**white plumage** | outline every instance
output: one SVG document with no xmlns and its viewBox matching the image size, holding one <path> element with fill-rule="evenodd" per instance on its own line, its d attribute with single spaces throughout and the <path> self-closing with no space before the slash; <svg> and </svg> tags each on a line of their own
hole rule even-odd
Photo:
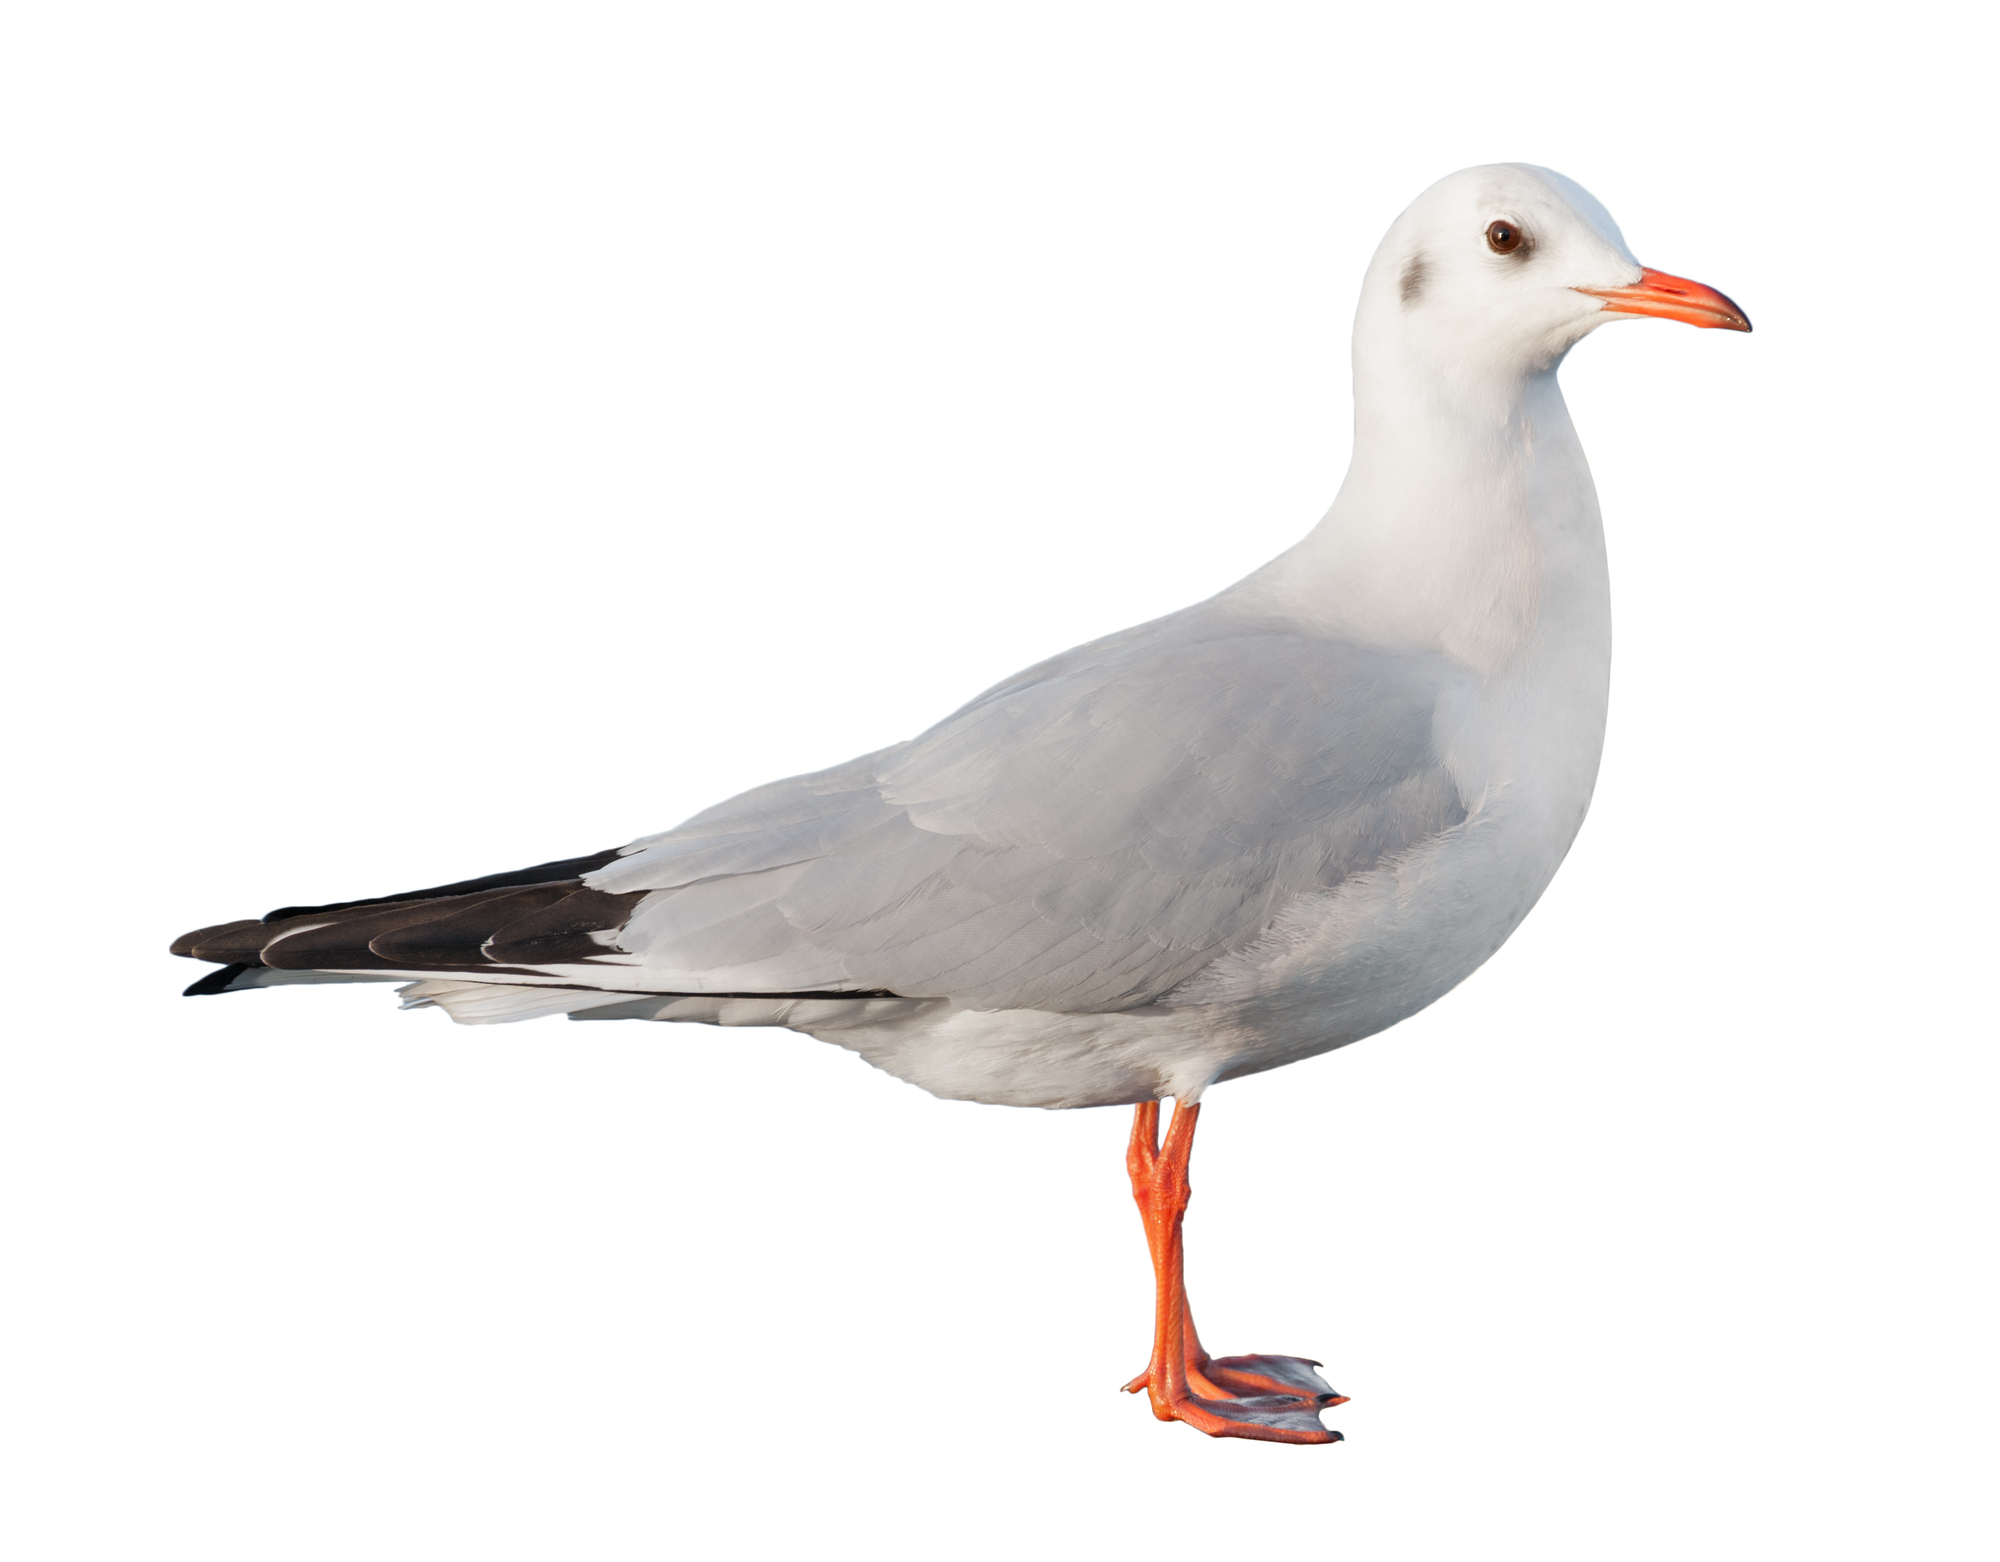
<svg viewBox="0 0 2000 1562">
<path fill-rule="evenodd" d="M 1672 313 L 1594 198 L 1546 169 L 1501 164 L 1441 180 L 1396 221 L 1368 270 L 1355 327 L 1355 460 L 1326 519 L 1288 553 L 1205 603 L 1057 656 L 989 691 L 907 744 L 742 794 L 589 868 L 472 891 L 503 909 L 473 936 L 422 947 L 424 906 L 463 907 L 468 895 L 429 893 L 192 934 L 183 951 L 249 961 L 230 987 L 279 982 L 351 923 L 369 937 L 361 963 L 310 964 L 318 977 L 410 977 L 406 1000 L 479 1024 L 555 1015 L 787 1026 L 831 1040 L 943 1096 L 1055 1108 L 1198 1096 L 1211 1081 L 1295 1061 L 1383 1029 L 1436 999 L 1488 958 L 1531 908 L 1569 848 L 1590 800 L 1604 728 L 1611 642 L 1604 550 L 1595 491 L 1555 379 L 1564 352 L 1619 313 Z M 572 881 L 576 905 L 618 910 L 556 944 L 514 936 Z M 1698 323 L 1747 326 L 1719 294 Z M 1491 237 L 1502 222 L 1520 237 L 1505 251 Z"/>
<path fill-rule="evenodd" d="M 1322 1052 L 1389 1027 L 1442 995 L 1500 947 L 1548 884 L 1585 818 L 1604 735 L 1611 643 L 1605 555 L 1596 495 L 1555 379 L 1566 350 L 1618 312 L 1749 329 L 1721 294 L 1639 266 L 1601 206 L 1558 174 L 1512 164 L 1456 174 L 1427 191 L 1393 226 L 1368 271 L 1355 329 L 1355 460 L 1330 513 L 1299 546 L 1203 604 L 1056 656 L 985 693 L 914 740 L 821 772 L 763 786 L 617 851 L 375 901 L 286 910 L 189 934 L 175 949 L 230 964 L 189 991 L 329 979 L 415 978 L 404 997 L 473 1024 L 549 1016 L 787 1026 L 832 1041 L 941 1096 L 1045 1108 L 1137 1103 L 1127 1163 L 1158 1280 L 1153 1358 L 1127 1388 L 1147 1390 L 1155 1413 L 1217 1436 L 1327 1444 L 1318 1412 L 1341 1401 L 1305 1359 L 1208 1356 L 1186 1304 L 1180 1236 L 1194 1126 L 1208 1084 Z M 1164 1144 L 1157 1101 L 1178 1098 Z"/>
</svg>

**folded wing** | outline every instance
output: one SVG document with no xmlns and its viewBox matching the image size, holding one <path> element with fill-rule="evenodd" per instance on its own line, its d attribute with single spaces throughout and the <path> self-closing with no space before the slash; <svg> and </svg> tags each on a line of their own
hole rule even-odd
<svg viewBox="0 0 2000 1562">
<path fill-rule="evenodd" d="M 1454 674 L 1441 659 L 1362 648 L 1266 623 L 1249 625 L 1197 609 L 1069 652 L 990 691 L 916 740 L 832 769 L 747 792 L 633 848 L 583 881 L 608 895 L 648 892 L 615 935 L 619 961 L 643 969 L 648 988 L 695 992 L 861 989 L 951 999 L 962 1007 L 1105 1011 L 1144 1005 L 1265 930 L 1286 899 L 1338 883 L 1460 822 L 1466 812 L 1432 742 L 1433 711 Z"/>
</svg>

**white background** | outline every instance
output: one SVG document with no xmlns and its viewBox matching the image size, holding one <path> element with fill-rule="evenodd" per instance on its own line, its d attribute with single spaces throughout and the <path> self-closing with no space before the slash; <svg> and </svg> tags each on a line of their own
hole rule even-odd
<svg viewBox="0 0 2000 1562">
<path fill-rule="evenodd" d="M 12 1016 L 0 1110 L 0 1550 L 23 1559 L 1293 1556 L 1392 1559 L 1988 1558 L 1996 1387 L 1989 809 L 1993 182 L 1977 9 L 1769 6 L 223 5 L 23 5 L 0 38 L 0 412 L 10 544 Z M 902 738 L 1021 664 L 1215 591 L 1297 538 L 1331 500 L 1348 452 L 1347 327 L 1364 263 L 1395 213 L 1437 176 L 1501 158 L 1558 167 L 1604 200 L 1643 260 L 1731 293 L 1756 335 L 1625 324 L 1585 342 L 1564 372 L 1610 527 L 1619 636 L 1612 730 L 1594 814 L 1546 902 L 1489 968 L 1392 1035 L 1212 1093 L 1197 1158 L 1190 1283 L 1211 1344 L 1323 1356 L 1349 1442 L 1319 1450 L 1207 1441 L 1114 1392 L 1147 1353 L 1151 1280 L 1120 1166 L 1125 1112 L 1052 1114 L 941 1103 L 804 1037 L 645 1025 L 456 1027 L 372 987 L 180 1001 L 174 933 L 280 904 L 380 893 L 617 845 L 744 787 Z"/>
</svg>

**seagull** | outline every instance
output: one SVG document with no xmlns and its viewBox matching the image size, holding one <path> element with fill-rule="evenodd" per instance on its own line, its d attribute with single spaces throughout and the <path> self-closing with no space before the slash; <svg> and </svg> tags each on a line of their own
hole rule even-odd
<svg viewBox="0 0 2000 1562">
<path fill-rule="evenodd" d="M 1571 179 L 1527 164 L 1461 170 L 1430 187 L 1393 223 L 1365 274 L 1353 335 L 1355 434 L 1351 468 L 1327 516 L 1296 546 L 1208 600 L 1062 653 L 998 684 L 907 743 L 742 793 L 668 830 L 605 851 L 399 894 L 280 909 L 187 933 L 172 951 L 221 966 L 186 989 L 195 996 L 301 983 L 399 981 L 406 1008 L 438 1007 L 465 1025 L 552 1016 L 785 1027 L 837 1044 L 942 1098 L 1039 1108 L 1135 1107 L 1126 1165 L 1156 1274 L 1154 1341 L 1147 1368 L 1124 1387 L 1147 1394 L 1154 1414 L 1212 1435 L 1300 1445 L 1338 1442 L 1320 1412 L 1344 1401 L 1305 1357 L 1207 1354 L 1185 1297 L 1182 1233 L 1194 1131 L 1208 1086 L 1315 1056 L 1392 1027 L 1453 989 L 1501 946 L 1549 884 L 1586 816 L 1604 736 L 1612 641 L 1600 507 L 1556 378 L 1567 351 L 1605 322 L 1646 316 L 1747 333 L 1746 315 L 1715 289 L 1640 265 L 1604 207 Z"/>
</svg>

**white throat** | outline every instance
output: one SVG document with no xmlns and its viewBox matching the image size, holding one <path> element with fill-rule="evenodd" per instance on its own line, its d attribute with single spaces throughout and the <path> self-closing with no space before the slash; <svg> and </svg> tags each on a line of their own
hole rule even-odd
<svg viewBox="0 0 2000 1562">
<path fill-rule="evenodd" d="M 1471 391 L 1403 371 L 1400 384 L 1357 351 L 1357 416 L 1354 460 L 1331 510 L 1306 539 L 1226 594 L 1238 605 L 1293 618 L 1328 633 L 1384 648 L 1437 651 L 1487 679 L 1517 668 L 1534 650 L 1581 636 L 1608 649 L 1608 596 L 1600 518 L 1589 473 L 1552 369 Z"/>
</svg>

